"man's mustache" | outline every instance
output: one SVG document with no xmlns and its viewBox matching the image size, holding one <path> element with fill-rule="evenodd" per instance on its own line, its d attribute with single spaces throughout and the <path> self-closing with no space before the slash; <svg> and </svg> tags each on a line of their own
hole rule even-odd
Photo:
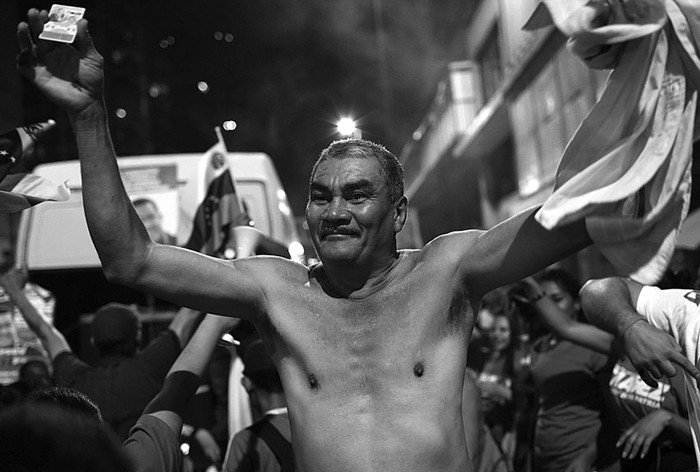
<svg viewBox="0 0 700 472">
<path fill-rule="evenodd" d="M 340 235 L 359 235 L 358 231 L 348 226 L 342 225 L 323 225 L 321 228 L 321 235 L 322 237 L 339 234 Z"/>
</svg>

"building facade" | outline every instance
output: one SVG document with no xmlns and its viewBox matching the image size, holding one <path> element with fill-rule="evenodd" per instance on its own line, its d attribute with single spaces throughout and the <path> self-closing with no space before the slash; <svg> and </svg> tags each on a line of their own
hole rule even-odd
<svg viewBox="0 0 700 472">
<path fill-rule="evenodd" d="M 566 49 L 566 38 L 552 26 L 534 30 L 523 29 L 537 8 L 540 0 L 482 0 L 465 31 L 467 57 L 448 66 L 429 111 L 409 142 L 404 146 L 400 157 L 405 169 L 408 196 L 411 203 L 413 220 L 421 239 L 412 241 L 417 245 L 448 231 L 470 228 L 489 228 L 521 210 L 544 201 L 551 193 L 557 165 L 567 143 L 604 88 L 608 72 L 590 70 Z M 611 275 L 611 268 L 593 247 L 562 263 L 583 278 Z"/>
</svg>

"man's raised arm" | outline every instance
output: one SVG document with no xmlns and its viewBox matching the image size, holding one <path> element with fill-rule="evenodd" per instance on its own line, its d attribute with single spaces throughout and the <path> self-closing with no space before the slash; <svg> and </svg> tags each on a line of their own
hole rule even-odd
<svg viewBox="0 0 700 472">
<path fill-rule="evenodd" d="M 81 163 L 82 191 L 89 230 L 107 275 L 117 279 L 127 277 L 129 272 L 139 268 L 146 257 L 150 241 L 142 224 L 133 209 L 122 183 L 107 123 L 107 117 L 103 94 L 103 58 L 95 49 L 87 31 L 87 20 L 79 20 L 77 38 L 72 46 L 66 44 L 43 40 L 38 37 L 48 19 L 47 11 L 32 9 L 28 11 L 28 21 L 18 25 L 18 41 L 21 50 L 18 59 L 18 69 L 29 79 L 51 100 L 63 108 L 68 114 L 74 129 Z"/>
<path fill-rule="evenodd" d="M 149 292 L 161 298 L 202 311 L 223 314 L 236 312 L 238 316 L 246 318 L 256 311 L 252 308 L 262 299 L 260 286 L 226 263 L 185 249 L 153 243 L 134 209 L 122 183 L 109 131 L 103 95 L 103 58 L 96 50 L 87 31 L 87 20 L 79 20 L 76 41 L 71 45 L 39 39 L 39 35 L 48 19 L 48 12 L 31 9 L 28 13 L 28 21 L 18 24 L 18 42 L 21 50 L 18 56 L 18 69 L 50 99 L 67 111 L 75 131 L 81 165 L 83 199 L 89 231 L 109 280 Z"/>
<path fill-rule="evenodd" d="M 482 232 L 463 258 L 463 271 L 472 290 L 478 294 L 484 294 L 497 287 L 520 280 L 582 249 L 591 244 L 591 240 L 586 230 L 583 220 L 551 230 L 547 230 L 535 220 L 535 214 L 539 207 L 533 207 L 519 213 L 486 231 Z"/>
</svg>

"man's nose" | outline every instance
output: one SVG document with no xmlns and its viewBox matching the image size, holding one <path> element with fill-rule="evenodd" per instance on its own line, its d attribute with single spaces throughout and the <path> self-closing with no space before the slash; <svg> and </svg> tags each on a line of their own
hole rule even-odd
<svg viewBox="0 0 700 472">
<path fill-rule="evenodd" d="M 343 199 L 339 197 L 334 197 L 330 202 L 326 210 L 324 215 L 325 219 L 330 220 L 337 221 L 350 220 L 350 215 L 347 208 L 347 202 Z"/>
</svg>

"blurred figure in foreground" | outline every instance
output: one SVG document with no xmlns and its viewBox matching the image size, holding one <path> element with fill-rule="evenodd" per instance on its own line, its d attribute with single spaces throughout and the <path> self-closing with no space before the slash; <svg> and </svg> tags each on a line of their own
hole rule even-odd
<svg viewBox="0 0 700 472">
<path fill-rule="evenodd" d="M 182 466 L 182 455 L 180 449 L 180 435 L 182 427 L 182 415 L 188 403 L 194 395 L 201 382 L 201 376 L 204 372 L 221 335 L 228 331 L 239 321 L 235 318 L 212 315 L 206 315 L 168 373 L 162 388 L 155 397 L 147 406 L 131 431 L 124 445 L 138 472 L 179 471 Z"/>
<path fill-rule="evenodd" d="M 253 409 L 261 418 L 249 427 L 239 432 L 232 437 L 227 450 L 222 471 L 227 472 L 290 472 L 294 470 L 294 463 L 291 442 L 291 430 L 286 400 L 279 376 L 273 362 L 260 339 L 256 339 L 243 348 L 242 356 L 244 367 L 242 383 L 249 395 Z"/>
<path fill-rule="evenodd" d="M 12 471 L 50 472 L 59 471 L 108 472 L 132 472 L 133 468 L 115 436 L 106 426 L 96 421 L 94 417 L 65 406 L 32 402 L 13 406 L 0 412 L 0 454 L 3 470 Z"/>
</svg>

